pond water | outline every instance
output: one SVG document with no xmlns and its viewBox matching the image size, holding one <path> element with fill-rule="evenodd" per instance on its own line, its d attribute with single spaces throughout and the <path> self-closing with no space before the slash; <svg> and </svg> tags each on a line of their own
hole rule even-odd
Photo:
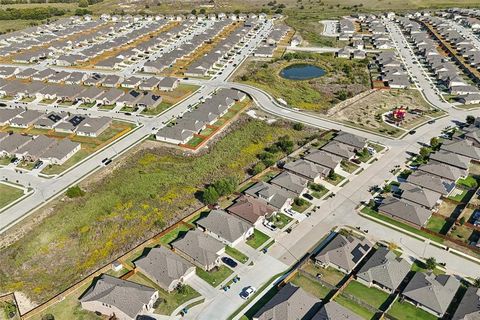
<svg viewBox="0 0 480 320">
<path fill-rule="evenodd" d="M 280 76 L 286 79 L 293 80 L 307 80 L 320 77 L 325 75 L 325 70 L 321 68 L 314 65 L 308 64 L 293 64 L 281 70 Z"/>
</svg>

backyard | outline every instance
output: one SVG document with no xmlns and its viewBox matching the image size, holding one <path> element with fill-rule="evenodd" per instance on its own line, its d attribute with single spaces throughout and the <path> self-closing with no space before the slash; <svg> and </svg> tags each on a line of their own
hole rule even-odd
<svg viewBox="0 0 480 320">
<path fill-rule="evenodd" d="M 292 280 L 292 284 L 300 287 L 314 296 L 320 299 L 324 299 L 330 292 L 331 290 L 327 287 L 319 282 L 313 279 L 309 276 L 303 274 L 299 271 Z"/>
<path fill-rule="evenodd" d="M 367 67 L 367 61 L 358 61 L 334 58 L 332 54 L 294 53 L 286 55 L 281 59 L 270 62 L 260 61 L 250 61 L 236 76 L 235 80 L 259 87 L 276 97 L 284 100 L 293 107 L 324 113 L 335 104 L 370 88 L 370 82 Z M 284 68 L 299 62 L 313 64 L 325 70 L 327 74 L 318 78 L 302 81 L 285 79 L 278 74 Z"/>
<path fill-rule="evenodd" d="M 419 308 L 417 308 L 411 304 L 407 302 L 402 302 L 396 301 L 392 306 L 388 312 L 388 314 L 394 317 L 399 320 L 415 320 L 419 319 L 426 320 L 437 320 L 437 318 L 431 314 Z"/>
<path fill-rule="evenodd" d="M 184 157 L 176 151 L 148 142 L 149 148 L 140 148 L 121 160 L 109 175 L 84 183 L 85 196 L 78 198 L 51 202 L 45 209 L 54 212 L 33 227 L 20 241 L 0 250 L 2 265 L 0 272 L 0 292 L 20 291 L 36 302 L 41 302 L 67 288 L 93 270 L 106 264 L 201 206 L 195 194 L 207 184 L 232 175 L 241 180 L 245 179 L 247 170 L 258 161 L 256 155 L 283 135 L 288 135 L 295 141 L 301 141 L 312 134 L 310 130 L 295 131 L 290 123 L 276 122 L 273 126 L 244 116 L 225 132 L 225 137 L 210 148 L 209 152 L 190 157 Z M 284 156 L 279 152 L 278 157 Z M 45 273 L 46 268 L 51 272 Z"/>
</svg>

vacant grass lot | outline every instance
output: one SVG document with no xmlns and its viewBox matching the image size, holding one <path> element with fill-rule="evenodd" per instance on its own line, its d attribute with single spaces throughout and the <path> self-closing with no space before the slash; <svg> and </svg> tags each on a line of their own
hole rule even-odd
<svg viewBox="0 0 480 320">
<path fill-rule="evenodd" d="M 195 194 L 204 185 L 225 177 L 233 175 L 241 179 L 245 178 L 247 170 L 257 161 L 256 156 L 267 146 L 277 141 L 280 136 L 288 135 L 298 142 L 313 132 L 292 130 L 290 123 L 278 123 L 272 126 L 263 122 L 243 117 L 225 132 L 225 137 L 210 148 L 208 153 L 184 158 L 174 150 L 161 147 L 141 150 L 128 156 L 124 163 L 103 179 L 86 185 L 86 196 L 50 204 L 55 212 L 41 222 L 19 241 L 0 251 L 1 268 L 0 273 L 0 292 L 21 291 L 37 302 L 41 302 L 59 292 L 97 268 L 106 264 L 200 206 Z M 284 156 L 279 152 L 278 157 Z"/>
<path fill-rule="evenodd" d="M 0 209 L 11 203 L 16 200 L 23 196 L 24 194 L 23 190 L 20 189 L 12 186 L 1 183 L 0 184 Z"/>
<path fill-rule="evenodd" d="M 256 86 L 268 92 L 277 98 L 281 98 L 293 107 L 322 112 L 325 112 L 335 104 L 347 98 L 370 88 L 369 75 L 366 65 L 367 61 L 359 61 L 334 58 L 332 54 L 305 54 L 295 54 L 294 58 L 290 60 L 283 59 L 275 60 L 271 62 L 259 61 L 251 61 L 245 65 L 244 69 L 238 73 L 235 80 Z M 309 63 L 323 68 L 326 72 L 325 76 L 309 80 L 302 81 L 285 79 L 279 74 L 282 69 L 288 66 L 297 63 Z"/>
</svg>

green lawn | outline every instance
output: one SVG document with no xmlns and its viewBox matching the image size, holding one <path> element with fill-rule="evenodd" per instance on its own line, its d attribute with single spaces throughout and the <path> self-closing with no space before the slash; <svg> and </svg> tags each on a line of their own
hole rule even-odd
<svg viewBox="0 0 480 320">
<path fill-rule="evenodd" d="M 465 177 L 467 178 L 459 179 L 457 182 L 457 184 L 465 187 L 471 189 L 475 188 L 478 186 L 478 182 L 477 181 L 474 177 L 470 176 Z"/>
<path fill-rule="evenodd" d="M 297 273 L 291 282 L 295 285 L 300 287 L 314 296 L 320 299 L 324 299 L 329 293 L 331 290 L 317 281 L 315 281 L 307 276 L 300 274 L 302 273 Z"/>
<path fill-rule="evenodd" d="M 359 166 L 349 161 L 347 161 L 343 160 L 342 162 L 341 160 L 341 168 L 345 171 L 349 173 L 353 173 L 355 171 L 359 168 Z"/>
<path fill-rule="evenodd" d="M 469 193 L 468 190 L 464 190 L 456 188 L 454 192 L 458 191 L 462 191 L 461 192 L 455 195 L 450 195 L 448 198 L 458 202 L 463 202 Z M 466 200 L 465 202 L 467 202 Z"/>
<path fill-rule="evenodd" d="M 199 136 L 195 136 L 189 140 L 186 144 L 187 145 L 191 147 L 196 147 L 205 140 L 203 138 Z"/>
<path fill-rule="evenodd" d="M 187 226 L 183 224 L 182 224 L 165 234 L 159 239 L 159 243 L 166 246 L 178 238 L 179 234 L 182 234 L 187 232 L 187 231 L 191 229 Z"/>
<path fill-rule="evenodd" d="M 302 205 L 298 205 L 294 202 L 291 207 L 294 211 L 301 213 L 302 213 L 309 208 L 312 204 L 308 201 L 302 198 L 303 202 L 304 201 Z"/>
<path fill-rule="evenodd" d="M 225 249 L 226 254 L 227 254 L 233 258 L 241 263 L 246 263 L 248 260 L 248 256 L 245 255 L 245 254 L 238 250 L 232 247 L 228 246 L 226 246 Z"/>
<path fill-rule="evenodd" d="M 352 295 L 371 306 L 378 309 L 388 298 L 388 294 L 381 290 L 373 287 L 368 287 L 364 285 L 359 282 L 354 280 L 355 281 L 351 281 L 345 289 L 344 292 L 348 293 Z"/>
<path fill-rule="evenodd" d="M 441 217 L 432 215 L 428 221 L 426 225 L 426 228 L 434 232 L 440 233 L 444 227 L 447 222 L 446 220 Z"/>
<path fill-rule="evenodd" d="M 274 223 L 274 224 L 277 228 L 282 229 L 287 225 L 293 220 L 292 218 L 282 213 L 277 213 L 275 216 L 270 219 L 270 221 Z"/>
<path fill-rule="evenodd" d="M 210 271 L 205 271 L 197 266 L 196 270 L 196 274 L 201 278 L 211 285 L 211 286 L 216 287 L 226 279 L 232 274 L 233 274 L 233 270 L 224 265 L 222 265 Z"/>
<path fill-rule="evenodd" d="M 256 229 L 254 229 L 254 233 L 247 239 L 246 243 L 250 246 L 255 249 L 259 248 L 263 244 L 270 239 L 270 237 L 262 232 Z"/>
<path fill-rule="evenodd" d="M 331 184 L 336 186 L 337 185 L 341 183 L 341 182 L 346 178 L 341 175 L 336 173 L 333 174 L 328 176 L 324 178 L 325 180 L 326 181 Z"/>
<path fill-rule="evenodd" d="M 226 130 L 225 136 L 204 153 L 185 157 L 182 152 L 172 148 L 158 147 L 140 148 L 126 155 L 109 173 L 83 185 L 86 193 L 83 197 L 51 202 L 44 208 L 53 212 L 39 222 L 19 241 L 0 249 L 0 260 L 2 264 L 0 271 L 0 292 L 19 291 L 28 292 L 30 299 L 40 303 L 64 290 L 90 273 L 160 232 L 201 206 L 196 193 L 206 185 L 224 178 L 234 177 L 239 180 L 244 179 L 246 171 L 258 161 L 257 155 L 267 147 L 277 142 L 280 137 L 288 135 L 297 143 L 312 135 L 313 130 L 309 128 L 299 131 L 294 130 L 289 122 L 277 121 L 272 125 L 243 115 Z M 285 153 L 279 152 L 276 157 L 284 157 Z M 29 268 L 21 267 L 28 264 Z"/>
<path fill-rule="evenodd" d="M 92 153 L 83 148 L 82 149 L 75 153 L 71 158 L 66 161 L 61 165 L 47 165 L 42 171 L 43 174 L 50 175 L 60 174 L 69 168 L 75 165 L 87 157 Z"/>
<path fill-rule="evenodd" d="M 374 313 L 362 306 L 349 299 L 345 296 L 341 294 L 335 298 L 335 301 L 346 308 L 349 309 L 364 319 L 372 319 L 374 315 Z"/>
<path fill-rule="evenodd" d="M 429 313 L 419 308 L 417 308 L 413 305 L 405 301 L 403 302 L 396 301 L 393 305 L 388 312 L 388 314 L 394 317 L 399 320 L 419 320 L 417 319 L 426 320 L 437 320 L 437 318 Z"/>
<path fill-rule="evenodd" d="M 148 115 L 158 115 L 166 110 L 172 106 L 172 104 L 167 102 L 162 102 L 154 108 L 149 109 L 147 108 L 144 109 L 141 113 L 141 114 Z"/>
<path fill-rule="evenodd" d="M 427 269 L 425 265 L 422 261 L 416 260 L 412 265 L 411 270 L 415 272 L 426 272 L 431 271 Z M 433 269 L 433 273 L 437 275 L 446 273 L 444 271 L 438 268 Z"/>
<path fill-rule="evenodd" d="M 342 281 L 346 274 L 343 273 L 335 269 L 330 267 L 326 268 L 323 268 L 316 265 L 311 261 L 309 261 L 301 267 L 306 272 L 315 277 L 320 274 L 321 275 L 321 279 L 327 283 L 332 284 L 330 285 L 335 286 Z"/>
<path fill-rule="evenodd" d="M 12 186 L 1 183 L 0 184 L 0 209 L 4 207 L 18 199 L 22 197 L 24 194 L 23 190 Z"/>
</svg>

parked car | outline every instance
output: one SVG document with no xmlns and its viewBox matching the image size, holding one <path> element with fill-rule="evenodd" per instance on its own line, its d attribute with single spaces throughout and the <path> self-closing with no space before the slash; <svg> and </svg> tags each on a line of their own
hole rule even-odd
<svg viewBox="0 0 480 320">
<path fill-rule="evenodd" d="M 232 259 L 228 257 L 222 257 L 221 259 L 223 263 L 232 268 L 235 268 L 238 264 Z"/>
<path fill-rule="evenodd" d="M 372 155 L 376 154 L 376 150 L 375 149 L 371 147 L 367 147 L 367 151 L 368 151 L 370 155 Z"/>
<path fill-rule="evenodd" d="M 313 200 L 313 196 L 307 193 L 304 193 L 303 196 L 304 197 L 308 199 L 309 200 Z"/>
<path fill-rule="evenodd" d="M 12 164 L 13 162 L 13 165 L 17 166 L 19 164 L 21 160 L 17 158 L 13 158 L 11 161 Z"/>
<path fill-rule="evenodd" d="M 240 297 L 241 297 L 246 300 L 250 298 L 256 291 L 256 288 L 250 286 L 246 288 L 240 293 Z"/>
<path fill-rule="evenodd" d="M 267 220 L 266 219 L 263 223 L 263 225 L 267 228 L 272 231 L 276 231 L 277 229 L 277 227 L 271 222 Z"/>
<path fill-rule="evenodd" d="M 41 167 L 43 164 L 43 162 L 42 161 L 38 161 L 34 166 L 33 170 L 34 169 L 37 169 Z"/>
</svg>

